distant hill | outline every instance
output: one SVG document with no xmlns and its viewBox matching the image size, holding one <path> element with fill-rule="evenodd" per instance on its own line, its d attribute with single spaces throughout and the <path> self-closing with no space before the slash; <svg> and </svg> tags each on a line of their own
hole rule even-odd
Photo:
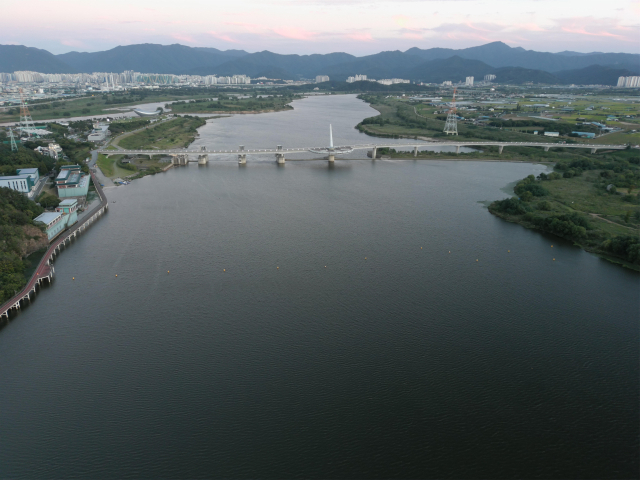
<svg viewBox="0 0 640 480">
<path fill-rule="evenodd" d="M 89 53 L 71 52 L 55 56 L 60 60 L 73 67 L 77 71 L 86 73 L 97 72 L 122 72 L 126 70 L 131 70 L 143 73 L 164 73 L 183 74 L 195 68 L 207 68 L 216 66 L 226 62 L 231 58 L 237 58 L 247 55 L 247 51 L 235 50 L 223 51 L 213 48 L 193 48 L 177 44 L 169 45 L 147 44 L 137 44 L 139 45 L 119 46 L 107 51 Z"/>
<path fill-rule="evenodd" d="M 339 53 L 304 55 L 283 55 L 265 51 L 244 55 L 240 58 L 228 61 L 214 68 L 197 68 L 192 70 L 193 74 L 205 75 L 214 73 L 220 75 L 245 74 L 253 77 L 261 76 L 263 72 L 276 69 L 286 75 L 288 79 L 294 79 L 299 77 L 310 78 L 322 73 L 330 66 L 351 61 L 357 57 L 344 53 Z"/>
<path fill-rule="evenodd" d="M 483 80 L 486 74 L 496 74 L 496 82 L 502 83 L 521 84 L 527 82 L 550 84 L 559 83 L 558 78 L 551 74 L 540 70 L 526 69 L 518 67 L 512 67 L 494 68 L 481 61 L 465 59 L 458 56 L 454 56 L 450 58 L 434 60 L 422 63 L 408 72 L 407 78 L 412 80 L 430 83 L 439 83 L 449 80 L 455 83 L 462 81 L 468 76 L 473 76 L 475 82 Z"/>
<path fill-rule="evenodd" d="M 16 71 L 36 71 L 42 73 L 76 73 L 75 69 L 65 63 L 54 55 L 45 50 L 18 45 L 0 45 L 0 72 L 10 73 Z"/>
<path fill-rule="evenodd" d="M 612 53 L 594 53 L 582 54 L 574 52 L 565 52 L 558 54 L 528 50 L 518 47 L 512 48 L 502 42 L 493 42 L 485 45 L 458 50 L 438 48 L 427 49 L 412 48 L 404 52 L 411 55 L 418 56 L 426 60 L 432 60 L 446 58 L 456 55 L 462 58 L 481 61 L 494 67 L 520 67 L 545 71 L 553 73 L 559 71 L 583 68 L 594 64 L 607 65 L 616 65 L 620 68 L 628 68 L 633 70 L 640 66 L 640 54 Z"/>
<path fill-rule="evenodd" d="M 336 80 L 345 80 L 349 76 L 360 74 L 366 75 L 371 78 L 381 79 L 382 78 L 406 78 L 411 69 L 423 63 L 422 58 L 397 51 L 387 51 L 372 55 L 361 57 L 353 58 L 348 62 L 337 64 L 325 69 L 317 74 L 326 74 Z"/>
<path fill-rule="evenodd" d="M 569 70 L 558 72 L 555 75 L 560 79 L 561 83 L 567 84 L 586 85 L 608 85 L 613 86 L 617 85 L 619 76 L 630 76 L 639 75 L 640 69 L 634 71 L 617 68 L 610 66 L 592 65 L 581 69 Z"/>
<path fill-rule="evenodd" d="M 439 83 L 446 80 L 457 82 L 473 75 L 478 82 L 487 74 L 497 74 L 496 81 L 516 84 L 528 82 L 552 84 L 563 83 L 616 85 L 618 76 L 640 72 L 640 54 L 590 52 L 584 53 L 565 51 L 558 53 L 537 52 L 517 47 L 513 48 L 501 42 L 493 42 L 484 45 L 463 49 L 434 48 L 428 49 L 413 48 L 406 51 L 387 51 L 359 58 L 343 52 L 306 55 L 283 55 L 267 51 L 248 53 L 242 50 L 223 51 L 213 48 L 195 48 L 177 44 L 171 45 L 144 44 L 121 46 L 106 51 L 89 53 L 71 52 L 60 55 L 53 55 L 46 51 L 22 46 L 0 45 L 0 71 L 32 70 L 45 73 L 106 72 L 120 72 L 131 70 L 143 73 L 157 73 L 203 75 L 224 75 L 245 74 L 254 78 L 260 76 L 285 79 L 313 78 L 317 75 L 328 75 L 332 81 L 345 81 L 349 75 L 364 74 L 371 78 L 401 78 L 432 83 Z"/>
</svg>

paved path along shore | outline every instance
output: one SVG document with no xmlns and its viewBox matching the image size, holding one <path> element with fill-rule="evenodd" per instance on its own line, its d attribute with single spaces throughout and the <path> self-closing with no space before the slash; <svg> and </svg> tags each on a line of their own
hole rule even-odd
<svg viewBox="0 0 640 480">
<path fill-rule="evenodd" d="M 8 319 L 10 310 L 18 310 L 25 305 L 27 300 L 31 301 L 31 295 L 36 293 L 36 285 L 40 285 L 45 279 L 50 282 L 53 276 L 54 269 L 51 263 L 55 254 L 59 252 L 65 243 L 83 231 L 102 214 L 105 213 L 108 207 L 108 201 L 93 172 L 92 171 L 91 177 L 101 202 L 88 214 L 81 220 L 67 230 L 51 244 L 38 265 L 34 273 L 22 290 L 6 302 L 0 306 L 0 318 L 4 317 Z"/>
</svg>

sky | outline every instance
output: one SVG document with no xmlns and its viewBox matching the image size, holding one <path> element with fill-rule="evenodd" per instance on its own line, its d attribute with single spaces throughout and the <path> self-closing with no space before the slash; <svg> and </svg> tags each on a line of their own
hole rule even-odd
<svg viewBox="0 0 640 480">
<path fill-rule="evenodd" d="M 562 50 L 640 53 L 640 0 L 630 0 L 402 0 L 120 0 L 98 1 L 76 0 L 23 0 L 19 2 L 8 2 L 2 8 L 4 19 L 22 19 L 18 21 L 4 20 L 0 32 L 0 44 L 16 44 L 45 49 L 55 54 L 71 51 L 100 51 L 123 45 L 142 43 L 178 44 L 223 49 L 241 49 L 251 52 L 266 50 L 284 54 L 326 53 L 339 51 L 361 56 L 388 50 L 404 50 L 416 46 L 420 48 L 464 48 L 497 41 L 531 50 L 557 52 Z"/>
</svg>

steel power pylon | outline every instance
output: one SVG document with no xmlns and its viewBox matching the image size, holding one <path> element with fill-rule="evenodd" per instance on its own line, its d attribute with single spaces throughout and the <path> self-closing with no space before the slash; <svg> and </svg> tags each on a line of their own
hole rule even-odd
<svg viewBox="0 0 640 480">
<path fill-rule="evenodd" d="M 17 146 L 13 132 L 13 131 L 10 127 L 9 129 L 10 141 L 11 151 L 13 152 L 17 152 Z"/>
<path fill-rule="evenodd" d="M 454 91 L 452 105 L 448 113 L 444 129 L 444 133 L 454 135 L 458 135 L 457 126 L 457 116 L 455 102 L 456 88 L 454 88 Z"/>
<path fill-rule="evenodd" d="M 21 100 L 20 109 L 20 125 L 18 129 L 23 136 L 26 133 L 29 138 L 33 136 L 34 124 L 30 114 L 24 97 L 23 91 L 24 90 L 20 89 L 20 102 Z"/>
</svg>

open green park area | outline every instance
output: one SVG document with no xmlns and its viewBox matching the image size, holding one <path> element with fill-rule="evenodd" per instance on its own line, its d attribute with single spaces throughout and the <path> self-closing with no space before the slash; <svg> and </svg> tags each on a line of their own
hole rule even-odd
<svg viewBox="0 0 640 480">
<path fill-rule="evenodd" d="M 277 95 L 261 97 L 256 95 L 245 98 L 220 94 L 215 98 L 176 102 L 171 105 L 172 112 L 177 114 L 194 113 L 258 113 L 287 110 L 294 108 L 289 105 L 291 101 L 298 97 L 292 94 Z"/>
<path fill-rule="evenodd" d="M 565 238 L 590 251 L 640 272 L 640 203 L 637 187 L 640 183 L 640 156 L 638 150 L 629 149 L 622 151 L 607 151 L 589 157 L 559 160 L 554 167 L 554 172 L 536 177 L 530 176 L 520 181 L 514 188 L 515 197 L 494 202 L 489 207 L 490 211 L 503 219 Z"/>
<path fill-rule="evenodd" d="M 207 98 L 212 96 L 212 92 L 204 90 L 188 89 L 169 89 L 160 91 L 146 90 L 135 90 L 123 92 L 107 93 L 98 92 L 84 96 L 32 103 L 28 105 L 33 121 L 52 119 L 63 119 L 73 117 L 116 114 L 122 112 L 118 107 L 126 107 L 144 103 L 166 102 L 178 100 Z M 0 111 L 0 122 L 6 122 L 19 121 L 19 105 Z"/>
<path fill-rule="evenodd" d="M 640 272 L 640 203 L 638 195 L 640 184 L 640 150 L 630 146 L 625 150 L 600 150 L 593 154 L 587 149 L 570 149 L 560 146 L 546 152 L 540 147 L 506 147 L 500 155 L 496 147 L 480 147 L 481 151 L 457 154 L 450 152 L 419 152 L 417 159 L 442 159 L 523 161 L 554 164 L 554 172 L 536 177 L 530 176 L 520 181 L 514 189 L 515 197 L 492 203 L 489 208 L 492 213 L 506 220 L 568 239 L 586 250 Z M 485 124 L 458 122 L 459 135 L 455 140 L 477 140 L 524 142 L 551 142 L 611 144 L 637 144 L 640 139 L 636 130 L 635 103 L 624 102 L 614 105 L 602 102 L 615 112 L 629 112 L 621 131 L 603 135 L 591 140 L 567 136 L 561 137 L 543 137 L 524 132 L 532 127 L 548 131 L 586 130 L 576 126 L 576 114 L 559 114 L 555 121 L 527 118 L 518 126 L 517 112 L 511 112 L 508 118 L 492 116 L 496 109 L 461 113 L 459 116 L 490 117 Z M 447 113 L 442 107 L 420 104 L 401 98 L 365 97 L 380 114 L 364 120 L 356 127 L 371 136 L 445 139 L 444 128 Z M 388 154 L 393 158 L 413 158 L 413 152 L 390 149 L 378 149 L 379 154 Z M 585 109 L 600 104 L 592 100 Z M 526 125 L 526 122 L 540 122 L 536 125 Z M 604 122 L 600 117 L 593 121 Z"/>
<path fill-rule="evenodd" d="M 186 147 L 193 142 L 197 135 L 197 129 L 205 124 L 206 120 L 200 117 L 184 116 L 164 122 L 158 124 L 122 138 L 119 141 L 119 146 L 125 149 L 156 149 L 160 150 L 164 149 L 181 148 Z"/>
<path fill-rule="evenodd" d="M 640 99 L 632 97 L 613 100 L 601 97 L 558 102 L 545 99 L 525 99 L 521 98 L 485 100 L 479 95 L 471 98 L 462 97 L 470 103 L 458 107 L 457 114 L 464 119 L 458 121 L 458 140 L 476 140 L 519 142 L 550 142 L 616 144 L 640 144 Z M 356 128 L 372 136 L 387 137 L 419 137 L 440 138 L 447 137 L 443 131 L 449 107 L 428 100 L 422 101 L 410 98 L 365 94 L 360 96 L 380 113 L 361 121 Z M 595 121 L 603 125 L 620 129 L 616 132 L 600 135 L 599 126 L 583 124 Z M 574 131 L 598 134 L 594 139 L 579 138 Z M 559 132 L 559 137 L 542 136 L 544 132 Z M 444 96 L 442 102 L 450 102 L 453 98 Z M 530 109 L 527 105 L 538 106 Z"/>
<path fill-rule="evenodd" d="M 109 178 L 114 179 L 119 177 L 133 179 L 161 172 L 168 164 L 160 161 L 160 156 L 153 156 L 152 158 L 144 157 L 127 157 L 123 155 L 112 155 L 108 157 L 99 153 L 97 164 L 104 175 Z"/>
</svg>

